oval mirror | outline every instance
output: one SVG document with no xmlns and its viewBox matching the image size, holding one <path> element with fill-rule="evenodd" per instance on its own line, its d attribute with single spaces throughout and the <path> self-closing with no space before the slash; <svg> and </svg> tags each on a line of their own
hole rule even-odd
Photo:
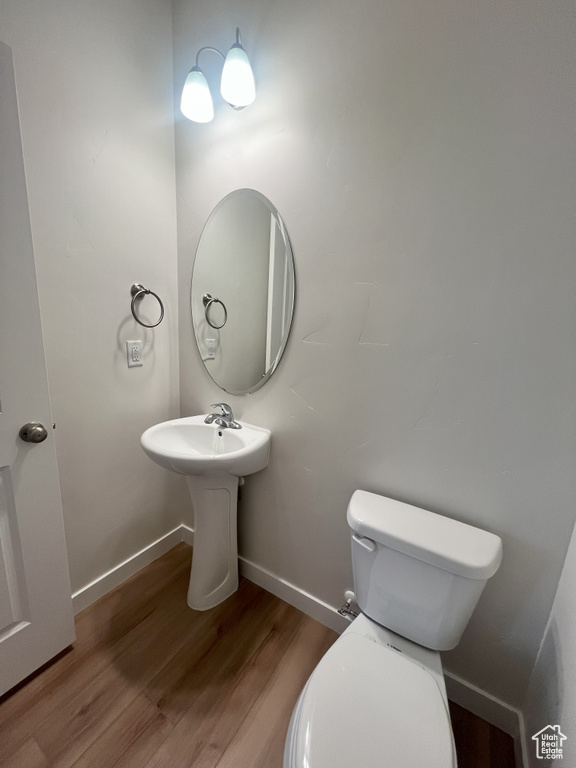
<svg viewBox="0 0 576 768">
<path fill-rule="evenodd" d="M 236 395 L 249 394 L 264 384 L 277 367 L 288 339 L 294 307 L 295 280 L 293 255 L 285 226 L 277 210 L 267 198 L 255 190 L 241 188 L 224 197 L 210 215 L 200 238 L 193 267 L 191 286 L 191 304 L 193 328 L 200 356 L 209 375 L 224 391 Z"/>
</svg>

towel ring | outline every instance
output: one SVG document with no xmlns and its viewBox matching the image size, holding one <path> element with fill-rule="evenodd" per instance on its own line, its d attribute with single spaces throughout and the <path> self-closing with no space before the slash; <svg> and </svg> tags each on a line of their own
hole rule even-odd
<svg viewBox="0 0 576 768">
<path fill-rule="evenodd" d="M 131 288 L 132 301 L 131 304 L 131 311 L 134 318 L 141 326 L 148 328 L 154 328 L 160 324 L 164 317 L 164 307 L 162 302 L 158 295 L 152 291 L 145 288 L 142 284 L 134 283 Z M 160 307 L 160 316 L 157 322 L 152 324 L 147 324 L 141 321 L 137 315 L 135 309 L 135 303 L 143 299 L 145 295 L 151 295 L 157 299 Z"/>
<path fill-rule="evenodd" d="M 209 294 L 205 294 L 203 297 L 203 302 L 205 309 L 205 315 L 207 323 L 213 328 L 217 330 L 221 329 L 225 325 L 227 321 L 227 309 L 224 303 L 220 299 L 213 297 Z M 209 310 L 212 304 L 214 304 L 217 303 L 221 305 L 223 309 L 224 313 L 224 318 L 223 322 L 219 325 L 213 323 L 210 318 L 209 314 Z"/>
</svg>

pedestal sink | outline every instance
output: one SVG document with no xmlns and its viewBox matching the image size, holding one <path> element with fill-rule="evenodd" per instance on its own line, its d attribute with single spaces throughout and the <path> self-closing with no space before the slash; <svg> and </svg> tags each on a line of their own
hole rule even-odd
<svg viewBox="0 0 576 768">
<path fill-rule="evenodd" d="M 259 471 L 268 466 L 271 434 L 269 430 L 241 422 L 241 429 L 222 428 L 216 424 L 205 424 L 203 415 L 183 418 L 160 423 L 146 430 L 141 437 L 142 448 L 151 459 L 164 468 L 186 475 L 195 515 L 194 549 L 187 605 L 196 610 L 206 610 L 215 606 L 232 594 L 238 588 L 237 542 L 237 498 L 239 478 Z"/>
</svg>

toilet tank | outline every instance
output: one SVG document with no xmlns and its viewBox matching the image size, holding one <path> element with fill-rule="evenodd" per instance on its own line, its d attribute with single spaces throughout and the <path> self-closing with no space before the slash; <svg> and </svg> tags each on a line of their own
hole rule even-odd
<svg viewBox="0 0 576 768">
<path fill-rule="evenodd" d="M 449 650 L 457 645 L 488 579 L 498 570 L 502 556 L 502 540 L 494 534 L 417 507 L 358 489 L 353 495 L 348 506 L 347 520 L 352 532 L 352 557 L 356 600 L 363 613 L 378 623 L 419 644 L 434 650 Z"/>
</svg>

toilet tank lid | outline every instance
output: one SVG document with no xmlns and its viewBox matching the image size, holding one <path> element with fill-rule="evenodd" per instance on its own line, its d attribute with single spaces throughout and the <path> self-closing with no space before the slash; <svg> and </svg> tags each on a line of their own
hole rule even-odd
<svg viewBox="0 0 576 768">
<path fill-rule="evenodd" d="M 370 538 L 381 544 L 447 571 L 470 579 L 481 580 L 490 578 L 497 570 L 502 558 L 502 541 L 497 535 L 447 517 L 389 498 L 357 489 L 352 496 L 347 511 L 347 520 L 351 529 L 360 535 Z"/>
</svg>

